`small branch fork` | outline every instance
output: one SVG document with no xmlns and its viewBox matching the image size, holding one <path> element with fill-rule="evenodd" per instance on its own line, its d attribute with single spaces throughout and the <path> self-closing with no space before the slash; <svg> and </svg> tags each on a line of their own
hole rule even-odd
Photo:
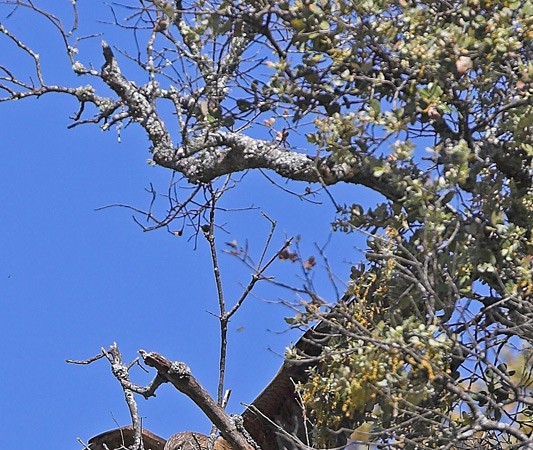
<svg viewBox="0 0 533 450">
<path fill-rule="evenodd" d="M 128 365 L 123 363 L 121 354 L 116 343 L 113 343 L 108 350 L 102 348 L 101 353 L 95 356 L 85 360 L 67 360 L 67 363 L 86 365 L 96 361 L 105 357 L 110 362 L 112 372 L 115 377 L 120 383 L 124 392 L 125 398 L 131 417 L 134 434 L 133 439 L 134 449 L 139 450 L 144 450 L 142 439 L 142 423 L 139 414 L 137 404 L 134 397 L 134 392 L 148 398 L 155 395 L 155 392 L 158 387 L 165 382 L 158 374 L 151 383 L 146 387 L 139 386 L 131 382 L 129 376 L 129 371 L 132 366 L 138 363 L 138 358 Z"/>
<path fill-rule="evenodd" d="M 217 201 L 224 192 L 224 188 L 219 191 L 210 189 L 211 197 L 209 204 L 209 223 L 202 227 L 203 232 L 209 246 L 218 300 L 219 312 L 218 317 L 220 325 L 220 345 L 219 368 L 219 379 L 217 393 L 218 403 L 221 407 L 224 403 L 225 377 L 227 356 L 228 336 L 228 326 L 230 320 L 244 303 L 256 285 L 258 281 L 265 279 L 265 272 L 291 244 L 292 239 L 286 240 L 280 249 L 269 259 L 265 263 L 266 254 L 271 243 L 277 223 L 264 214 L 263 215 L 270 223 L 271 227 L 267 237 L 257 266 L 253 268 L 253 273 L 250 281 L 232 307 L 228 309 L 226 299 L 224 293 L 223 283 L 216 242 L 216 237 L 215 233 L 217 228 L 216 214 L 217 208 Z"/>
<path fill-rule="evenodd" d="M 67 360 L 68 363 L 85 365 L 106 357 L 111 365 L 112 373 L 122 386 L 131 416 L 134 430 L 134 450 L 144 450 L 142 439 L 142 426 L 136 402 L 133 394 L 136 393 L 146 398 L 154 396 L 157 389 L 161 384 L 169 382 L 178 390 L 191 399 L 206 415 L 219 430 L 223 438 L 230 443 L 233 449 L 240 450 L 254 450 L 255 445 L 242 434 L 235 422 L 209 394 L 192 374 L 188 366 L 181 362 L 172 362 L 158 353 L 141 350 L 139 352 L 145 364 L 156 369 L 157 373 L 154 379 L 148 386 L 144 387 L 135 384 L 130 381 L 129 370 L 134 364 L 139 363 L 137 359 L 128 365 L 123 363 L 121 354 L 115 342 L 108 350 L 102 349 L 101 353 L 86 360 Z"/>
</svg>

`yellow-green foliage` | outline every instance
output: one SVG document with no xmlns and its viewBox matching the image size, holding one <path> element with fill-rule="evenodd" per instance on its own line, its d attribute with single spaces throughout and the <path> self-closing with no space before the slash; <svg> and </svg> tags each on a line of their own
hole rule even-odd
<svg viewBox="0 0 533 450">
<path fill-rule="evenodd" d="M 377 306 L 388 293 L 387 284 L 393 274 L 394 264 L 390 262 L 374 272 L 364 274 L 359 280 L 355 280 L 351 290 L 353 296 L 349 305 L 343 312 L 347 320 L 339 320 L 338 325 L 344 328 L 344 337 L 332 338 L 324 351 L 324 356 L 319 366 L 311 370 L 309 381 L 300 387 L 303 400 L 313 412 L 319 430 L 318 443 L 327 443 L 328 429 L 337 429 L 344 424 L 355 425 L 374 410 L 372 418 L 377 419 L 376 411 L 390 415 L 396 407 L 414 410 L 435 393 L 435 377 L 446 375 L 452 343 L 436 324 L 426 325 L 420 319 L 413 317 L 404 319 L 394 327 L 384 321 L 390 312 Z"/>
</svg>

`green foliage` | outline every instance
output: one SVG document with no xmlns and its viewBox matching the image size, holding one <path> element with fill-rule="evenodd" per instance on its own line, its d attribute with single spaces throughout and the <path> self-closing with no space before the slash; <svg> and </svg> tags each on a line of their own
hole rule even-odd
<svg viewBox="0 0 533 450">
<path fill-rule="evenodd" d="M 174 22 L 188 51 L 199 55 L 220 52 L 220 64 L 232 56 L 230 44 L 244 36 L 255 35 L 253 50 L 266 59 L 258 71 L 247 59 L 233 78 L 233 98 L 228 98 L 226 85 L 217 92 L 204 75 L 205 87 L 188 121 L 190 134 L 262 124 L 276 143 L 287 144 L 286 136 L 294 130 L 305 136 L 310 157 L 328 157 L 355 181 L 383 194 L 383 201 L 365 210 L 361 205 L 344 205 L 333 225 L 336 230 L 348 233 L 357 231 L 368 235 L 367 269 L 353 272 L 346 304 L 333 308 L 335 336 L 326 343 L 322 360 L 300 392 L 305 403 L 311 408 L 316 445 L 334 444 L 329 429 L 352 428 L 372 421 L 376 438 L 398 448 L 439 448 L 456 441 L 475 448 L 497 445 L 505 449 L 531 438 L 531 427 L 524 421 L 532 401 L 531 392 L 501 369 L 505 352 L 517 354 L 532 340 L 533 246 L 531 227 L 533 220 L 533 149 L 531 138 L 533 110 L 533 6 L 530 1 L 466 0 L 461 2 L 388 0 L 282 1 L 278 2 L 220 2 L 216 15 L 202 12 L 206 5 L 196 4 L 198 14 L 175 14 Z M 305 324 L 325 316 L 312 303 L 290 323 Z M 338 181 L 334 174 L 323 171 L 320 178 L 324 185 Z M 197 55 L 192 58 L 200 68 L 211 63 Z M 474 438 L 468 427 L 481 430 Z"/>
<path fill-rule="evenodd" d="M 533 7 L 530 2 L 475 1 L 453 3 L 390 1 L 284 3 L 278 7 L 284 11 L 303 64 L 283 62 L 265 88 L 284 107 L 293 109 L 295 122 L 311 115 L 316 129 L 306 135 L 308 142 L 323 152 L 331 152 L 339 162 L 353 165 L 366 160 L 375 179 L 387 179 L 401 194 L 365 211 L 360 205 L 347 206 L 333 225 L 339 231 L 361 230 L 369 234 L 367 258 L 372 264 L 368 272 L 385 292 L 348 293 L 354 298 L 339 327 L 342 338 L 329 341 L 322 366 L 313 371 L 310 381 L 302 387 L 302 395 L 314 411 L 320 445 L 328 442 L 328 428 L 354 428 L 364 420 L 371 420 L 384 440 L 402 448 L 426 447 L 438 448 L 460 435 L 467 421 L 475 422 L 481 414 L 510 426 L 487 430 L 475 445 L 499 445 L 506 449 L 532 433 L 522 420 L 532 399 L 530 390 L 526 400 L 520 399 L 521 385 L 501 381 L 501 351 L 532 341 L 533 245 L 530 226 L 533 222 L 531 122 L 533 115 L 532 89 Z M 423 136 L 432 136 L 434 145 L 428 146 Z M 351 280 L 356 287 L 365 282 L 357 277 Z M 486 386 L 478 394 L 476 384 Z"/>
</svg>

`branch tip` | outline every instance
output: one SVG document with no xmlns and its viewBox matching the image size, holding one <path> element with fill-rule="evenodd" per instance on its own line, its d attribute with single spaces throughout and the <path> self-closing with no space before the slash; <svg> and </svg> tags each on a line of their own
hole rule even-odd
<svg viewBox="0 0 533 450">
<path fill-rule="evenodd" d="M 105 40 L 102 40 L 101 43 L 103 51 L 103 55 L 107 64 L 112 64 L 112 63 L 114 59 L 114 55 L 110 47 L 106 42 Z"/>
</svg>

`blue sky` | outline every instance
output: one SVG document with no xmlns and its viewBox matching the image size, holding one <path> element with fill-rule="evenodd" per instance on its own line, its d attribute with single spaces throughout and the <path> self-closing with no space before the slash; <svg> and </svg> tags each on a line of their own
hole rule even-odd
<svg viewBox="0 0 533 450">
<path fill-rule="evenodd" d="M 13 103 L 0 103 L 2 131 L 0 178 L 2 217 L 0 224 L 0 343 L 3 359 L 0 410 L 0 448 L 38 448 L 61 450 L 82 448 L 75 438 L 86 439 L 118 424 L 127 424 L 129 417 L 118 382 L 112 377 L 108 363 L 102 360 L 89 366 L 66 365 L 65 358 L 84 359 L 117 341 L 126 361 L 135 358 L 138 349 L 157 351 L 171 359 L 186 362 L 205 387 L 215 396 L 218 373 L 218 323 L 209 312 L 217 312 L 217 303 L 206 241 L 200 236 L 197 247 L 189 232 L 179 239 L 161 230 L 144 234 L 125 209 L 94 210 L 116 202 L 144 208 L 150 199 L 145 190 L 151 183 L 165 188 L 170 178 L 170 171 L 147 165 L 148 144 L 140 129 L 133 126 L 123 131 L 121 144 L 115 132 L 102 133 L 95 125 L 66 130 L 76 106 L 72 100 L 55 95 Z M 295 300 L 294 295 L 263 284 L 232 320 L 230 330 L 227 388 L 232 389 L 230 412 L 242 412 L 241 402 L 251 402 L 278 370 L 285 345 L 297 339 L 299 332 L 289 332 L 283 319 L 292 312 L 276 303 L 281 298 Z M 270 227 L 260 214 L 262 210 L 279 223 L 271 253 L 283 243 L 285 236 L 301 235 L 303 254 L 316 254 L 313 243 L 324 244 L 330 233 L 334 208 L 324 195 L 322 206 L 308 204 L 282 192 L 258 174 L 251 174 L 223 200 L 228 207 L 258 206 L 262 209 L 228 213 L 221 217 L 227 231 L 218 234 L 220 250 L 226 240 L 249 241 L 252 251 L 258 256 Z M 182 430 L 210 431 L 208 422 L 192 402 L 166 385 L 154 399 L 138 401 L 146 427 L 165 437 Z M 45 37 L 48 30 L 41 21 L 34 22 L 21 11 L 7 21 L 5 10 L 0 9 L 1 22 L 22 32 L 29 42 L 39 47 L 48 81 L 81 86 L 89 81 L 73 77 L 58 47 Z M 354 248 L 365 246 L 361 236 L 334 234 L 326 252 L 342 280 L 347 278 L 351 261 L 359 261 L 362 255 Z M 233 258 L 222 256 L 222 272 L 229 304 L 238 298 L 251 273 Z M 373 195 L 362 188 L 339 186 L 332 191 L 340 202 L 367 203 Z M 0 63 L 25 74 L 29 67 L 5 41 L 0 38 Z M 277 262 L 270 273 L 300 286 L 298 267 L 287 262 Z M 106 32 L 104 37 L 112 44 L 120 41 L 111 27 L 93 23 L 101 9 L 81 9 L 84 22 Z M 324 296 L 333 295 L 319 262 L 317 284 Z M 101 65 L 96 39 L 83 56 Z M 146 384 L 153 376 L 137 369 L 132 372 L 133 380 Z M 302 192 L 306 185 L 290 183 L 289 187 Z"/>
</svg>

